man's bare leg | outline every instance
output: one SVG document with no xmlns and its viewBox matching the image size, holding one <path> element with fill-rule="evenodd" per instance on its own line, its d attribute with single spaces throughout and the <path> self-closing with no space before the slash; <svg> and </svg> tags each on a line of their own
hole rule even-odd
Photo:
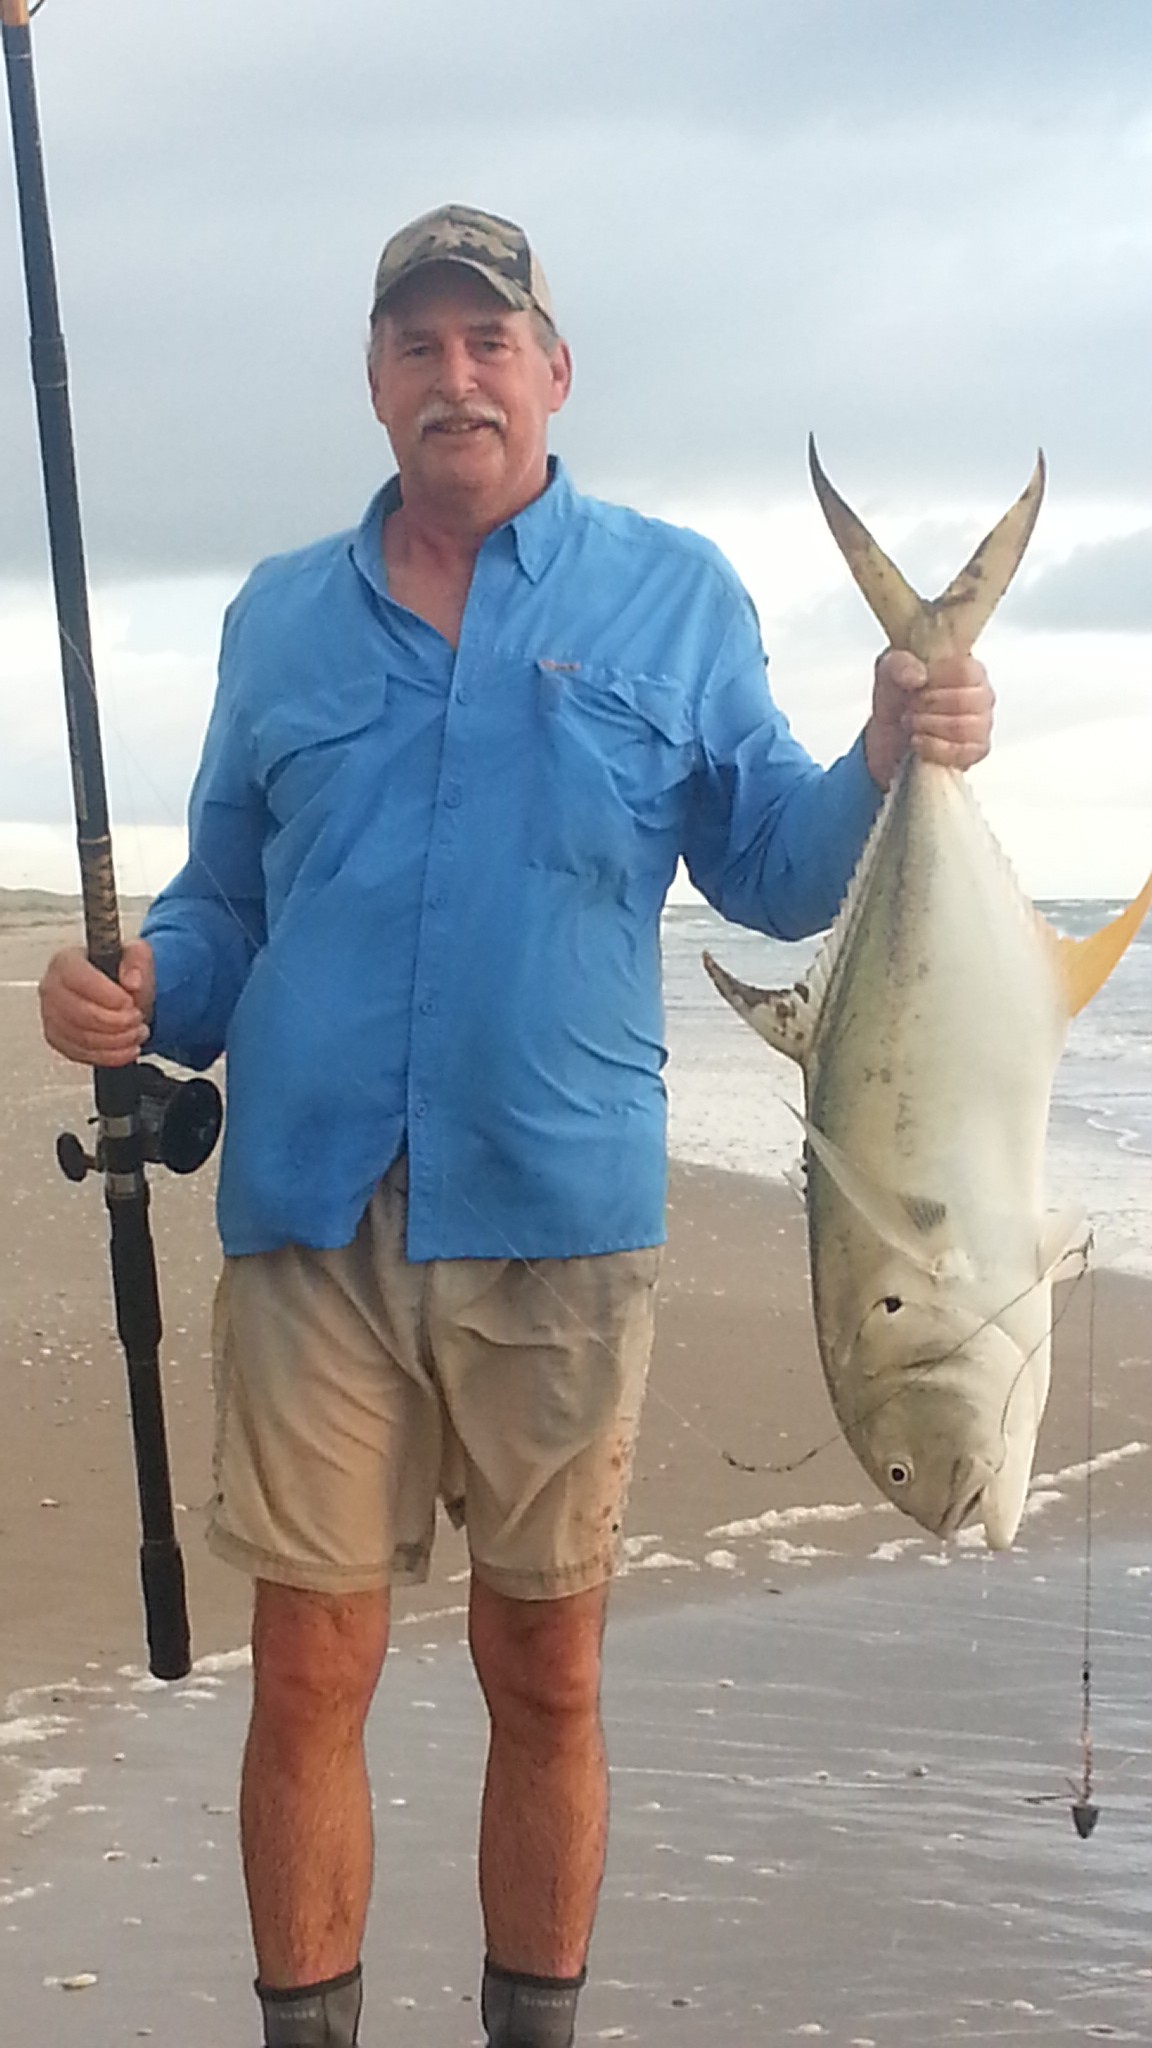
<svg viewBox="0 0 1152 2048">
<path fill-rule="evenodd" d="M 481 1821 L 480 1886 L 489 1960 L 500 1976 L 568 1987 L 571 2015 L 584 1966 L 603 1872 L 607 1838 L 608 1774 L 599 1707 L 602 1638 L 607 1599 L 607 1587 L 557 1600 L 519 1601 L 500 1595 L 474 1577 L 470 1613 L 471 1650 L 492 1721 Z M 571 2039 L 563 2021 L 555 2038 Z"/>
<path fill-rule="evenodd" d="M 388 1645 L 389 1599 L 387 1590 L 335 1597 L 259 1581 L 256 1590 L 253 1630 L 254 1700 L 241 1786 L 241 1831 L 245 1872 L 260 1984 L 273 1990 L 324 1984 L 353 1970 L 358 1963 L 371 1884 L 373 1851 L 370 1795 L 363 1746 L 363 1728 Z"/>
</svg>

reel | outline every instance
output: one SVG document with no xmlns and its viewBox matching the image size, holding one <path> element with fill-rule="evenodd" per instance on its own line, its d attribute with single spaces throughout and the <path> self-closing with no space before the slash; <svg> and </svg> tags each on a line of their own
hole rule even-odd
<svg viewBox="0 0 1152 2048">
<path fill-rule="evenodd" d="M 190 1175 L 206 1162 L 216 1146 L 223 1123 L 223 1101 L 215 1084 L 203 1076 L 181 1081 L 148 1062 L 138 1063 L 140 1089 L 139 1114 L 145 1163 L 161 1164 L 177 1175 Z M 82 1182 L 90 1171 L 105 1171 L 103 1140 L 98 1136 L 91 1153 L 74 1133 L 62 1133 L 56 1140 L 56 1157 L 62 1173 L 73 1183 Z"/>
</svg>

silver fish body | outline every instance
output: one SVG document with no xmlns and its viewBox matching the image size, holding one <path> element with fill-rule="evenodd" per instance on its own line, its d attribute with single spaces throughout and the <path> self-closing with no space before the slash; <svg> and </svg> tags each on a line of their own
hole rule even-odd
<svg viewBox="0 0 1152 2048">
<path fill-rule="evenodd" d="M 1048 933 L 1019 891 L 962 778 L 956 772 L 909 760 L 888 801 L 833 948 L 805 1063 L 809 1123 L 808 1200 L 813 1295 L 821 1354 L 833 1403 L 854 1450 L 881 1489 L 938 1533 L 951 1533 L 979 1498 L 989 1542 L 1001 1546 L 1015 1535 L 1048 1386 L 1052 1267 L 1079 1226 L 1045 1218 L 1044 1151 L 1050 1091 L 1068 1020 Z"/>
<path fill-rule="evenodd" d="M 1049 1384 L 1053 1280 L 1086 1236 L 1078 1218 L 1047 1213 L 1045 1149 L 1051 1087 L 1071 1016 L 1102 982 L 1141 920 L 1152 886 L 1113 925 L 1081 943 L 1060 938 L 1022 893 L 962 774 L 909 757 L 884 802 L 834 927 L 807 978 L 790 991 L 753 989 L 706 962 L 722 993 L 759 1033 L 803 1068 L 806 1111 L 806 1198 L 812 1291 L 818 1346 L 833 1407 L 849 1444 L 882 1492 L 923 1526 L 945 1537 L 978 1512 L 991 1548 L 1009 1547 L 1020 1523 Z M 959 602 L 923 606 L 884 557 L 886 610 L 896 588 L 903 611 L 901 641 L 929 657 L 943 645 L 966 651 L 1018 561 L 1036 510 L 1017 506 L 1007 546 L 991 576 L 962 572 Z M 858 553 L 852 566 L 870 599 L 876 596 L 870 539 L 836 499 Z M 1005 521 L 973 559 L 996 561 Z"/>
</svg>

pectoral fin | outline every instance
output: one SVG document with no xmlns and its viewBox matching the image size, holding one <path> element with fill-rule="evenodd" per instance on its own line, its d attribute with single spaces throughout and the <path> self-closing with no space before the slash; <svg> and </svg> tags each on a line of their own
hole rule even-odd
<svg viewBox="0 0 1152 2048">
<path fill-rule="evenodd" d="M 854 1164 L 840 1148 L 824 1136 L 808 1119 L 800 1117 L 810 1149 L 846 1198 L 882 1240 L 927 1274 L 936 1272 L 939 1262 L 939 1249 L 932 1250 L 925 1241 L 925 1232 L 933 1230 L 946 1214 L 945 1206 L 931 1198 L 909 1198 L 888 1187 Z"/>
<path fill-rule="evenodd" d="M 1025 491 L 976 550 L 966 566 L 940 596 L 931 601 L 920 598 L 825 477 L 817 456 L 813 437 L 809 439 L 809 465 L 814 487 L 833 535 L 865 599 L 883 627 L 892 646 L 910 651 L 926 661 L 948 653 L 968 654 L 1010 583 L 1030 538 L 1044 493 L 1045 469 L 1042 454 Z"/>
<path fill-rule="evenodd" d="M 1081 939 L 1055 935 L 1060 974 L 1070 1015 L 1076 1015 L 1096 994 L 1119 961 L 1138 929 L 1152 902 L 1152 878 L 1151 874 L 1142 890 L 1123 912 L 1095 933 Z"/>
<path fill-rule="evenodd" d="M 739 981 L 720 966 L 708 952 L 703 952 L 703 965 L 720 992 L 744 1020 L 776 1050 L 803 1066 L 812 1040 L 817 1014 L 806 986 L 800 985 L 792 989 L 766 990 Z"/>
</svg>

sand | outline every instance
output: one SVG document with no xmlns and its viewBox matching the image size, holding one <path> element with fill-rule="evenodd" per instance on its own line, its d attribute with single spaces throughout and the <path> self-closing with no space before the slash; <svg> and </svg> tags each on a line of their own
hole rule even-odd
<svg viewBox="0 0 1152 2048">
<path fill-rule="evenodd" d="M 1032 1509 L 1012 1556 L 950 1555 L 880 1501 L 836 1433 L 814 1352 L 799 1204 L 780 1186 L 684 1166 L 674 1171 L 659 1334 L 610 1635 L 606 1705 L 614 1772 L 614 1841 L 581 2039 L 724 2044 L 805 2037 L 915 2048 L 939 2040 L 1152 2039 L 1152 1982 L 1146 1982 L 1147 1880 L 1149 1471 L 1152 1467 L 1152 1288 L 1107 1270 L 1061 1295 L 1052 1398 L 1041 1439 Z M 216 1263 L 211 1172 L 180 1182 L 155 1176 L 153 1211 L 166 1323 L 163 1372 L 198 1673 L 165 1692 L 145 1680 L 136 1566 L 137 1527 L 122 1358 L 113 1328 L 100 1186 L 70 1187 L 55 1168 L 54 1136 L 90 1115 L 90 1082 L 42 1048 L 31 986 L 62 929 L 33 922 L 0 934 L 0 1028 L 3 1034 L 0 1367 L 5 1394 L 0 1496 L 0 1950 L 7 2038 L 98 2047 L 152 2034 L 183 2048 L 256 2040 L 232 1811 L 245 1705 L 246 1584 L 207 1556 L 200 1536 L 211 1433 L 207 1320 Z M 459 1540 L 445 1533 L 429 1586 L 400 1600 L 395 1651 L 370 1734 L 383 1848 L 370 1940 L 372 2043 L 474 2041 L 477 1927 L 470 1869 L 483 1720 L 459 1639 L 465 1562 Z M 1078 1773 L 1088 1339 L 1092 1342 L 1098 1759 L 1106 1816 L 1091 1844 L 1077 1844 L 1068 1821 L 1066 1775 Z M 59 1981 L 78 1972 L 98 1981 L 68 1994 Z"/>
</svg>

